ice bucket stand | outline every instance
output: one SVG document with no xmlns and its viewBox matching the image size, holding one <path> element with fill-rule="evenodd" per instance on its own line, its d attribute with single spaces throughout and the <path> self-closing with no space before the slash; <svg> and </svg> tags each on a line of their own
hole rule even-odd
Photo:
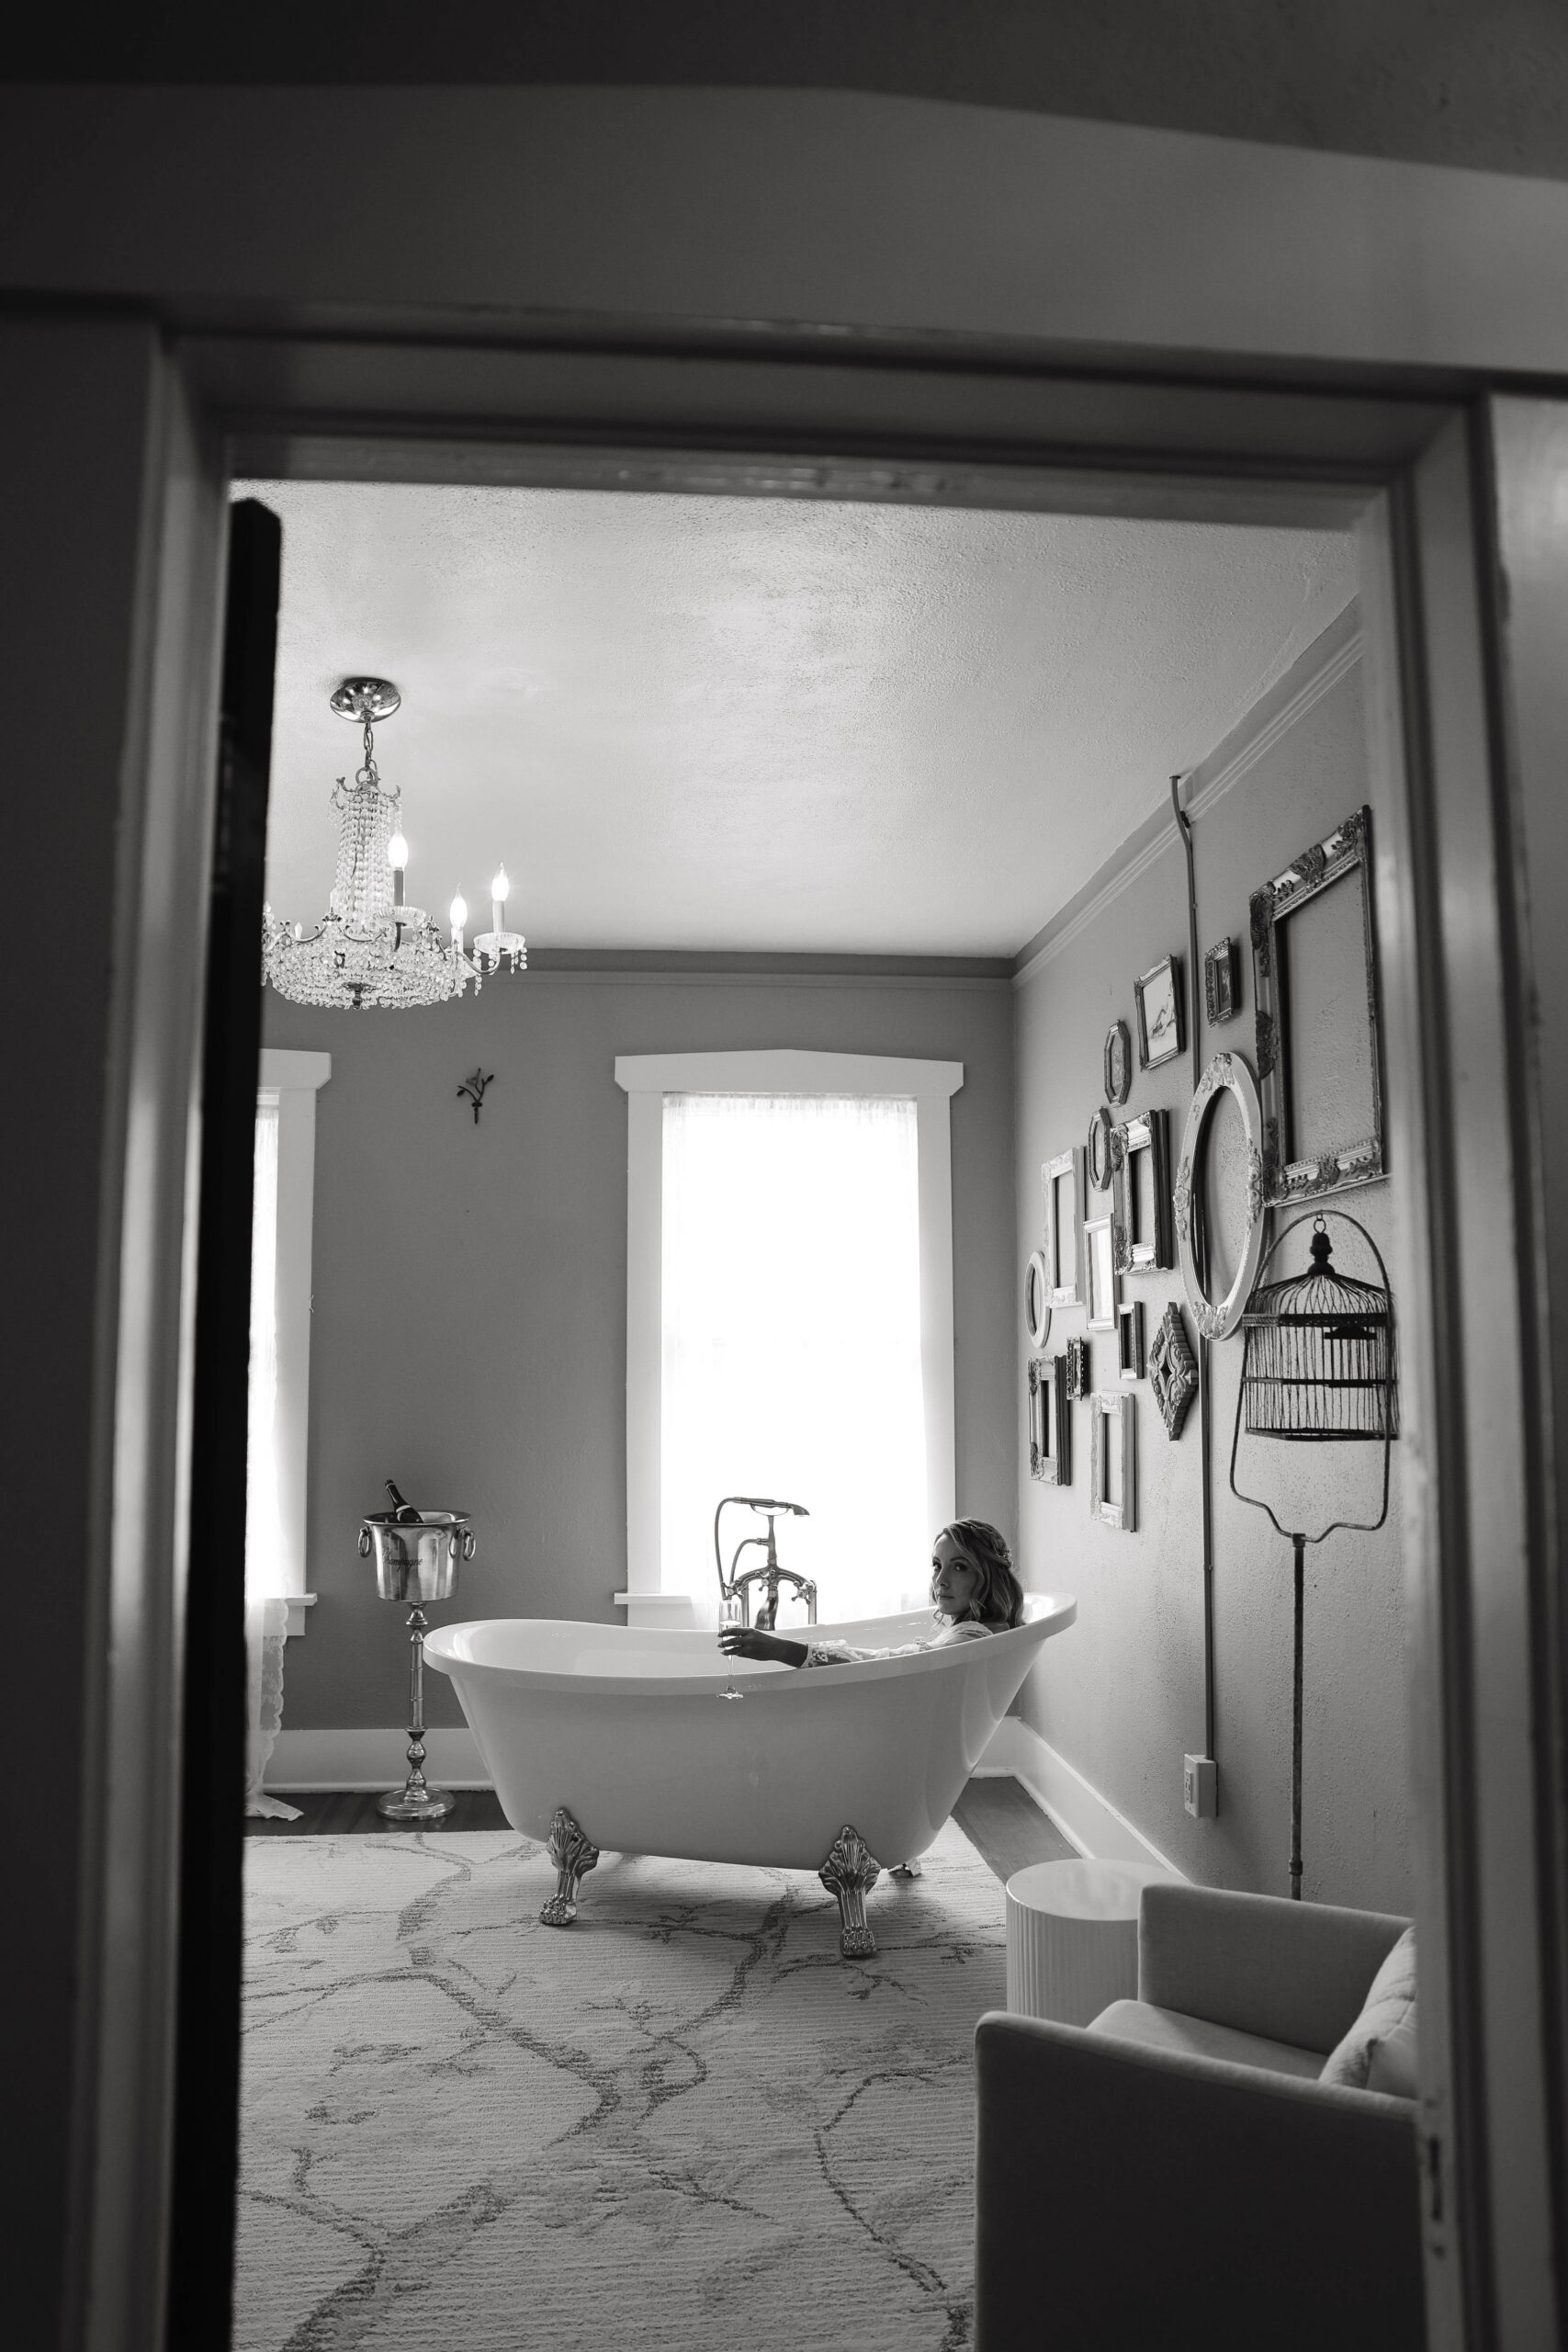
<svg viewBox="0 0 1568 2352">
<path fill-rule="evenodd" d="M 476 1540 L 467 1514 L 435 1511 L 422 1513 L 418 1522 L 400 1521 L 396 1512 L 371 1514 L 362 1521 L 358 1544 L 360 1557 L 375 1556 L 379 1597 L 409 1605 L 410 1682 L 408 1773 L 404 1785 L 383 1793 L 378 1802 L 378 1812 L 389 1819 L 412 1822 L 439 1820 L 453 1809 L 452 1793 L 428 1785 L 423 1770 L 425 1758 L 423 1690 L 423 1641 L 429 1627 L 424 1604 L 448 1599 L 455 1589 L 458 1559 L 472 1559 Z"/>
</svg>

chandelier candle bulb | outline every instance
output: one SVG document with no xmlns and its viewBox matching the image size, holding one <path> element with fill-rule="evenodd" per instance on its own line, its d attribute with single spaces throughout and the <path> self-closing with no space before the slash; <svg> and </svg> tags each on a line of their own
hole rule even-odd
<svg viewBox="0 0 1568 2352">
<path fill-rule="evenodd" d="M 387 848 L 387 858 L 393 874 L 393 904 L 400 909 L 404 902 L 405 871 L 408 863 L 409 852 L 407 841 L 400 830 L 391 836 Z"/>
</svg>

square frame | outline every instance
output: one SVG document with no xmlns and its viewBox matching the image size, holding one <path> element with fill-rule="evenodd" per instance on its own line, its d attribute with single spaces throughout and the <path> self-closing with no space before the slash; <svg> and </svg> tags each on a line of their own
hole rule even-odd
<svg viewBox="0 0 1568 2352">
<path fill-rule="evenodd" d="M 1122 1124 L 1113 1133 L 1114 1163 L 1113 1210 L 1118 1225 L 1117 1272 L 1140 1274 L 1174 1269 L 1177 1263 L 1172 1206 L 1168 1111 L 1161 1109 L 1141 1114 Z M 1134 1233 L 1137 1192 L 1134 1156 L 1149 1152 L 1154 1229 L 1148 1236 Z"/>
<path fill-rule="evenodd" d="M 1090 1399 L 1092 1412 L 1090 1502 L 1090 1517 L 1119 1532 L 1133 1532 L 1136 1531 L 1136 1399 L 1131 1389 L 1096 1393 Z M 1119 1451 L 1121 1501 L 1109 1500 L 1108 1482 L 1113 1447 Z"/>
<path fill-rule="evenodd" d="M 1114 1332 L 1117 1326 L 1120 1283 L 1118 1261 L 1118 1224 L 1112 1210 L 1104 1215 L 1084 1220 L 1082 1259 L 1086 1329 L 1090 1331 Z M 1096 1266 L 1103 1267 L 1103 1289 L 1096 1283 Z"/>
<path fill-rule="evenodd" d="M 1079 1306 L 1084 1300 L 1083 1218 L 1085 1201 L 1084 1148 L 1078 1147 L 1043 1162 L 1041 1173 L 1044 1209 L 1043 1248 L 1049 1304 L 1053 1308 Z M 1056 1186 L 1064 1177 L 1071 1180 L 1073 1228 L 1070 1238 L 1059 1232 L 1056 1216 Z"/>
<path fill-rule="evenodd" d="M 1266 1205 L 1285 1205 L 1380 1179 L 1385 1172 L 1370 807 L 1364 806 L 1253 895 L 1250 903 L 1258 1083 L 1262 1113 L 1263 1193 Z M 1280 951 L 1280 926 L 1311 899 L 1348 876 L 1359 879 L 1372 1106 L 1372 1129 L 1312 1161 L 1291 1159 L 1289 1065 L 1291 1017 L 1286 964 Z"/>
<path fill-rule="evenodd" d="M 1185 1048 L 1185 1015 L 1182 959 L 1177 953 L 1165 956 L 1134 983 L 1140 1069 L 1146 1071 L 1176 1058 Z"/>
<path fill-rule="evenodd" d="M 1030 1358 L 1027 1368 L 1030 1469 L 1032 1478 L 1044 1485 L 1066 1486 L 1071 1483 L 1072 1418 L 1070 1414 L 1066 1356 Z"/>
</svg>

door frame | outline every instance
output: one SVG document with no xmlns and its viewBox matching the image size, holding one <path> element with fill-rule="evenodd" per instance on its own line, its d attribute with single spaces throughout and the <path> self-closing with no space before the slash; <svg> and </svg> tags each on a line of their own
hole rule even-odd
<svg viewBox="0 0 1568 2352">
<path fill-rule="evenodd" d="M 166 349 L 169 430 L 147 525 L 156 587 L 146 659 L 151 725 L 135 777 L 122 902 L 132 944 L 109 1091 L 126 1105 L 121 1246 L 108 1265 L 100 1384 L 113 1443 L 102 1448 L 111 1622 L 141 1612 L 139 1639 L 109 1645 L 104 1798 L 110 1825 L 89 1888 L 94 2104 L 79 2132 L 78 2208 L 87 2297 L 73 2340 L 100 2352 L 162 2347 L 173 2056 L 181 1675 L 200 1666 L 177 1656 L 186 1530 L 197 1154 L 191 1111 L 199 1085 L 225 493 L 231 473 L 596 484 L 643 490 L 887 499 L 1359 527 L 1368 576 L 1370 679 L 1382 755 L 1405 781 L 1377 876 L 1389 1019 L 1391 1160 L 1406 1232 L 1397 1271 L 1404 1369 L 1423 2017 L 1421 2113 L 1430 2342 L 1444 2350 L 1555 2342 L 1555 2039 L 1546 2031 L 1562 1792 L 1540 1767 L 1531 1614 L 1555 1568 L 1550 1375 L 1534 1325 L 1542 1312 L 1538 1083 L 1517 1024 L 1531 982 L 1523 842 L 1505 767 L 1506 699 L 1490 505 L 1496 457 L 1487 406 L 1388 397 L 1348 377 L 1328 390 L 968 365 L 953 345 L 920 362 L 865 352 L 550 348 L 280 336 L 194 337 Z M 1522 1738 L 1498 1748 L 1479 1735 L 1511 1708 Z"/>
</svg>

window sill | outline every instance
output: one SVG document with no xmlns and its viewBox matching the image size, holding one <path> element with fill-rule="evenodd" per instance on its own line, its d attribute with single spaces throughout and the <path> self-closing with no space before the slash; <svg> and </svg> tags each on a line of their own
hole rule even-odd
<svg viewBox="0 0 1568 2352">
<path fill-rule="evenodd" d="M 288 1618 L 286 1632 L 287 1637 L 302 1636 L 309 1622 L 305 1612 L 316 1604 L 318 1596 L 313 1592 L 284 1596 L 288 1604 Z"/>
</svg>

